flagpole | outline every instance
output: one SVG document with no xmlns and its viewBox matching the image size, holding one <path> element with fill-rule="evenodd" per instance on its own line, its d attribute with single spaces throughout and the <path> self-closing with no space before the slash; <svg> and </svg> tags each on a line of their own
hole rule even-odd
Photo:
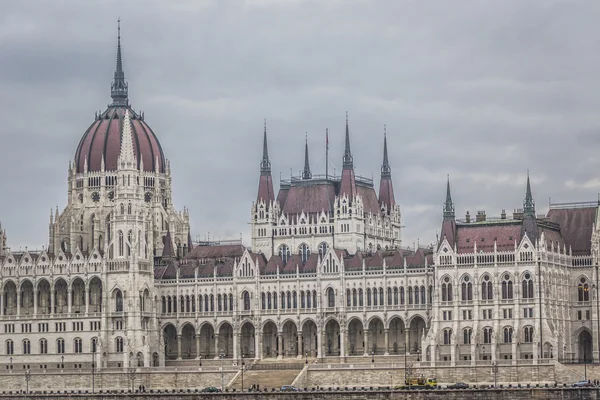
<svg viewBox="0 0 600 400">
<path fill-rule="evenodd" d="M 326 128 L 326 180 L 328 180 L 328 128 Z"/>
</svg>

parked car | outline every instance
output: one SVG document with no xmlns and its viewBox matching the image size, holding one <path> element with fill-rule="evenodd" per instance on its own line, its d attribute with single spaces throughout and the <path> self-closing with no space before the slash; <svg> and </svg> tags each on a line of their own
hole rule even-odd
<svg viewBox="0 0 600 400">
<path fill-rule="evenodd" d="M 468 389 L 469 387 L 469 385 L 463 382 L 458 382 L 452 385 L 450 385 L 446 388 L 451 389 Z"/>
<path fill-rule="evenodd" d="M 201 391 L 205 392 L 214 393 L 221 392 L 221 390 L 220 388 L 212 387 L 206 387 Z"/>
<path fill-rule="evenodd" d="M 282 387 L 281 385 L 280 391 L 284 392 L 289 391 L 296 392 L 300 391 L 300 389 L 294 386 L 290 385 L 283 385 Z"/>
<path fill-rule="evenodd" d="M 574 387 L 592 387 L 595 385 L 588 380 L 582 380 L 577 382 L 572 385 Z"/>
</svg>

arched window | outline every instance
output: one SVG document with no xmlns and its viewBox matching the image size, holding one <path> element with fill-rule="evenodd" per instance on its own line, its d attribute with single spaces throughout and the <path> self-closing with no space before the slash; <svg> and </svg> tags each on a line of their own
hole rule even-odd
<svg viewBox="0 0 600 400">
<path fill-rule="evenodd" d="M 217 296 L 217 311 L 222 311 L 222 296 L 223 295 L 219 294 Z"/>
<path fill-rule="evenodd" d="M 246 291 L 244 291 L 242 295 L 244 307 L 245 312 L 250 310 L 250 296 L 248 292 Z"/>
<path fill-rule="evenodd" d="M 493 335 L 492 328 L 490 327 L 485 327 L 483 330 L 483 343 L 486 344 L 490 344 L 492 341 L 492 333 Z"/>
<path fill-rule="evenodd" d="M 473 289 L 471 280 L 469 276 L 468 275 L 463 277 L 463 281 L 461 284 L 461 300 L 464 301 L 469 301 L 473 300 Z"/>
<path fill-rule="evenodd" d="M 527 343 L 532 343 L 533 341 L 533 327 L 531 326 L 528 326 L 524 327 L 524 342 Z"/>
<path fill-rule="evenodd" d="M 264 310 L 266 309 L 266 297 L 264 292 L 262 293 L 261 294 L 261 309 Z"/>
<path fill-rule="evenodd" d="M 405 303 L 405 291 L 404 287 L 401 287 L 400 290 L 400 301 L 401 305 L 404 305 Z"/>
<path fill-rule="evenodd" d="M 304 291 L 300 291 L 300 308 L 302 309 L 306 308 L 306 304 L 305 293 Z"/>
<path fill-rule="evenodd" d="M 525 299 L 530 299 L 534 298 L 533 283 L 532 277 L 530 273 L 526 273 L 522 282 L 522 298 Z"/>
<path fill-rule="evenodd" d="M 367 306 L 371 306 L 372 304 L 372 292 L 370 288 L 368 288 L 366 293 L 367 295 Z"/>
<path fill-rule="evenodd" d="M 426 291 L 425 286 L 421 286 L 421 304 L 426 304 Z"/>
<path fill-rule="evenodd" d="M 127 248 L 127 256 L 131 256 L 131 249 L 133 241 L 133 237 L 131 229 L 128 233 L 128 236 L 127 241 L 128 239 Z"/>
<path fill-rule="evenodd" d="M 394 305 L 398 305 L 399 299 L 398 292 L 398 288 L 396 287 L 394 287 L 393 292 L 393 303 Z"/>
<path fill-rule="evenodd" d="M 122 353 L 123 351 L 123 338 L 121 337 L 117 337 L 115 340 L 116 348 L 116 352 L 118 353 Z"/>
<path fill-rule="evenodd" d="M 384 305 L 384 293 L 383 288 L 379 288 L 379 303 L 380 305 Z"/>
<path fill-rule="evenodd" d="M 284 265 L 287 264 L 288 261 L 290 257 L 290 252 L 289 247 L 285 245 L 281 245 L 279 248 L 279 256 L 280 256 L 282 260 Z"/>
<path fill-rule="evenodd" d="M 48 348 L 47 341 L 44 337 L 42 340 L 41 338 L 39 342 L 40 354 L 47 354 L 48 352 Z"/>
<path fill-rule="evenodd" d="M 330 287 L 330 288 L 327 289 L 328 307 L 332 308 L 335 307 L 335 294 L 334 289 Z"/>
<path fill-rule="evenodd" d="M 293 309 L 297 309 L 298 308 L 297 293 L 298 292 L 294 291 L 292 293 L 292 299 Z"/>
<path fill-rule="evenodd" d="M 96 353 L 97 351 L 97 338 L 92 338 L 91 341 L 91 349 L 92 353 Z"/>
<path fill-rule="evenodd" d="M 123 310 L 123 301 L 122 292 L 119 290 L 117 290 L 115 294 L 115 311 L 118 312 L 122 312 Z"/>
<path fill-rule="evenodd" d="M 118 240 L 119 256 L 123 256 L 124 254 L 124 242 L 123 233 L 124 232 L 120 231 L 118 233 Z"/>
<path fill-rule="evenodd" d="M 419 304 L 420 296 L 419 288 L 420 287 L 416 286 L 414 288 L 414 302 L 415 304 Z"/>
<path fill-rule="evenodd" d="M 272 299 L 271 294 L 269 291 L 267 294 L 267 309 L 269 309 L 269 311 L 272 307 Z"/>
<path fill-rule="evenodd" d="M 273 292 L 273 309 L 277 309 L 278 307 L 278 297 L 276 292 Z"/>
<path fill-rule="evenodd" d="M 306 308 L 311 308 L 311 295 L 310 291 L 307 291 L 306 294 Z"/>
<path fill-rule="evenodd" d="M 452 284 L 450 283 L 450 279 L 447 275 L 443 280 L 442 287 L 442 300 L 443 302 L 447 302 L 452 301 L 453 296 L 452 289 Z"/>
<path fill-rule="evenodd" d="M 120 206 L 120 211 L 121 215 L 124 215 L 125 213 L 125 208 L 123 203 L 121 203 Z"/>
<path fill-rule="evenodd" d="M 443 333 L 444 337 L 444 345 L 451 345 L 452 334 L 452 330 L 450 329 L 444 329 Z"/>
<path fill-rule="evenodd" d="M 323 242 L 319 244 L 318 249 L 318 253 L 322 259 L 327 251 L 328 247 L 327 243 Z"/>
<path fill-rule="evenodd" d="M 30 340 L 28 339 L 24 339 L 22 343 L 23 343 L 23 354 L 29 354 L 31 353 L 31 349 Z"/>
<path fill-rule="evenodd" d="M 392 305 L 392 289 L 393 288 L 389 287 L 387 289 L 387 303 L 388 305 Z"/>
<path fill-rule="evenodd" d="M 15 354 L 14 353 L 14 342 L 10 339 L 6 341 L 6 354 L 9 355 Z"/>
<path fill-rule="evenodd" d="M 471 344 L 472 334 L 472 329 L 470 328 L 466 328 L 464 329 L 463 330 L 463 344 Z"/>
<path fill-rule="evenodd" d="M 581 302 L 588 302 L 589 300 L 589 286 L 586 282 L 586 278 L 581 278 L 579 283 L 578 286 L 578 301 Z"/>
<path fill-rule="evenodd" d="M 57 353 L 62 354 L 66 353 L 65 352 L 64 339 L 60 338 L 58 338 L 56 344 L 57 342 Z"/>
<path fill-rule="evenodd" d="M 310 255 L 310 250 L 307 244 L 301 244 L 298 249 L 299 254 L 303 263 L 306 263 Z"/>
<path fill-rule="evenodd" d="M 493 290 L 492 283 L 490 279 L 489 275 L 485 275 L 482 282 L 481 299 L 484 300 L 493 300 Z"/>
<path fill-rule="evenodd" d="M 502 299 L 504 300 L 509 299 L 513 299 L 513 283 L 509 274 L 505 274 L 503 278 L 502 287 Z"/>
<path fill-rule="evenodd" d="M 74 353 L 82 353 L 82 342 L 81 338 L 75 338 L 73 343 L 74 345 Z"/>
<path fill-rule="evenodd" d="M 361 288 L 359 288 L 358 293 L 359 306 L 362 307 L 364 303 L 363 302 L 363 289 Z"/>
<path fill-rule="evenodd" d="M 513 328 L 511 327 L 505 327 L 503 331 L 504 335 L 504 343 L 512 343 Z"/>
</svg>

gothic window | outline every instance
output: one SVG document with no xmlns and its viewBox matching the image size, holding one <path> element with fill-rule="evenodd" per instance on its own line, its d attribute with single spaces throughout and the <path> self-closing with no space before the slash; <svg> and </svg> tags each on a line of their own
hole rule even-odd
<svg viewBox="0 0 600 400">
<path fill-rule="evenodd" d="M 64 354 L 65 352 L 64 339 L 60 338 L 58 338 L 56 344 L 57 342 L 57 353 L 60 354 Z"/>
<path fill-rule="evenodd" d="M 125 208 L 123 203 L 121 203 L 120 206 L 120 211 L 121 215 L 124 215 L 125 213 Z"/>
<path fill-rule="evenodd" d="M 210 297 L 210 311 L 213 312 L 215 311 L 215 305 L 214 307 L 215 299 L 215 298 L 213 294 L 211 294 Z"/>
<path fill-rule="evenodd" d="M 289 247 L 285 245 L 281 245 L 279 248 L 279 256 L 280 256 L 282 260 L 284 265 L 287 264 L 288 261 L 290 257 L 290 252 Z"/>
<path fill-rule="evenodd" d="M 286 301 L 285 292 L 282 291 L 280 295 L 281 296 L 280 300 L 280 305 L 281 309 L 285 309 L 286 307 Z M 289 309 L 289 305 L 288 303 L 288 307 Z"/>
<path fill-rule="evenodd" d="M 444 329 L 443 333 L 444 337 L 444 344 L 447 345 L 451 345 L 452 334 L 452 330 L 450 329 Z"/>
<path fill-rule="evenodd" d="M 425 286 L 421 286 L 421 304 L 426 304 L 426 291 Z"/>
<path fill-rule="evenodd" d="M 233 311 L 233 296 L 231 293 L 229 296 L 229 307 L 230 311 Z"/>
<path fill-rule="evenodd" d="M 91 341 L 91 349 L 92 353 L 96 353 L 97 351 L 97 338 L 92 338 Z"/>
<path fill-rule="evenodd" d="M 414 288 L 414 302 L 415 304 L 419 304 L 420 297 L 419 294 L 419 288 L 420 287 L 416 286 Z"/>
<path fill-rule="evenodd" d="M 504 343 L 512 343 L 513 328 L 511 327 L 505 327 L 503 331 L 504 335 Z"/>
<path fill-rule="evenodd" d="M 463 344 L 471 344 L 472 334 L 472 329 L 470 328 L 465 328 L 463 331 Z"/>
<path fill-rule="evenodd" d="M 388 294 L 387 303 L 388 305 L 392 305 L 392 289 L 393 288 L 389 287 L 387 289 L 387 296 Z"/>
<path fill-rule="evenodd" d="M 533 341 L 533 327 L 529 326 L 526 326 L 524 329 L 524 342 L 527 343 L 532 343 Z"/>
<path fill-rule="evenodd" d="M 82 213 L 80 217 L 80 231 L 84 231 L 84 214 Z"/>
<path fill-rule="evenodd" d="M 491 327 L 487 327 L 483 329 L 483 343 L 486 344 L 490 344 L 492 341 L 492 333 L 493 335 L 492 329 Z"/>
<path fill-rule="evenodd" d="M 269 309 L 269 311 L 272 307 L 272 299 L 271 294 L 269 291 L 267 294 L 267 309 Z"/>
<path fill-rule="evenodd" d="M 413 289 L 414 288 L 410 287 L 408 289 L 408 305 L 413 304 Z"/>
<path fill-rule="evenodd" d="M 123 256 L 124 254 L 124 242 L 123 233 L 124 232 L 120 231 L 118 233 L 118 242 L 119 256 Z"/>
<path fill-rule="evenodd" d="M 327 243 L 323 242 L 319 244 L 318 249 L 318 253 L 322 259 L 327 251 L 328 247 Z"/>
<path fill-rule="evenodd" d="M 352 306 L 357 306 L 357 293 L 356 289 L 353 289 L 352 292 Z"/>
<path fill-rule="evenodd" d="M 219 294 L 217 296 L 217 311 L 222 311 L 222 296 L 223 295 Z"/>
<path fill-rule="evenodd" d="M 334 289 L 332 289 L 331 287 L 327 289 L 328 305 L 329 308 L 335 307 L 335 294 Z"/>
<path fill-rule="evenodd" d="M 347 307 L 351 307 L 352 303 L 351 305 L 351 293 L 350 289 L 348 289 L 346 290 L 347 302 Z"/>
<path fill-rule="evenodd" d="M 289 291 L 285 294 L 287 294 L 287 307 L 288 309 L 292 308 L 292 306 L 291 295 Z"/>
<path fill-rule="evenodd" d="M 122 292 L 119 290 L 117 290 L 115 294 L 115 304 L 116 306 L 115 311 L 118 312 L 122 312 L 123 310 L 123 299 Z"/>
<path fill-rule="evenodd" d="M 297 309 L 298 308 L 297 305 L 297 293 L 298 292 L 294 291 L 293 290 L 292 295 L 293 309 Z"/>
<path fill-rule="evenodd" d="M 373 305 L 375 306 L 379 305 L 378 304 L 377 289 L 375 288 L 373 288 L 373 293 L 372 291 L 373 297 Z"/>
<path fill-rule="evenodd" d="M 122 337 L 118 337 L 115 339 L 116 347 L 116 352 L 118 353 L 122 353 L 123 351 L 123 339 Z"/>
<path fill-rule="evenodd" d="M 162 308 L 162 312 L 163 314 L 166 313 L 166 299 L 163 295 L 161 298 Z"/>
<path fill-rule="evenodd" d="M 384 305 L 384 292 L 383 288 L 379 288 L 379 303 L 380 305 Z"/>
<path fill-rule="evenodd" d="M 483 300 L 493 300 L 493 290 L 492 283 L 490 279 L 489 275 L 484 276 L 482 283 L 481 296 L 482 301 Z"/>
<path fill-rule="evenodd" d="M 448 301 L 452 301 L 453 294 L 452 289 L 452 285 L 450 282 L 450 277 L 446 276 L 443 281 L 442 285 L 442 301 L 446 302 Z"/>
<path fill-rule="evenodd" d="M 530 299 L 534 298 L 534 290 L 532 277 L 530 273 L 526 273 L 522 282 L 522 293 L 523 299 Z"/>
<path fill-rule="evenodd" d="M 261 309 L 264 310 L 265 310 L 266 301 L 266 297 L 264 292 L 262 293 L 261 294 Z"/>
<path fill-rule="evenodd" d="M 48 352 L 48 348 L 47 341 L 44 337 L 43 339 L 40 339 L 39 344 L 40 350 L 40 354 L 47 354 Z"/>
<path fill-rule="evenodd" d="M 405 291 L 404 287 L 401 287 L 400 290 L 400 304 L 403 305 L 405 304 Z"/>
<path fill-rule="evenodd" d="M 585 278 L 581 278 L 579 283 L 578 286 L 578 301 L 581 302 L 588 302 L 589 300 L 589 287 L 587 283 Z"/>
<path fill-rule="evenodd" d="M 276 292 L 273 292 L 273 309 L 277 309 L 278 307 L 278 297 Z"/>
<path fill-rule="evenodd" d="M 31 352 L 31 347 L 29 339 L 24 339 L 23 342 L 23 354 L 30 354 Z"/>
<path fill-rule="evenodd" d="M 303 244 L 299 246 L 299 253 L 301 257 L 302 262 L 305 263 L 308 259 L 310 255 L 310 250 L 308 246 L 309 245 Z"/>
<path fill-rule="evenodd" d="M 461 285 L 461 300 L 464 301 L 469 301 L 473 300 L 473 292 L 472 281 L 471 283 L 470 278 L 468 275 L 463 278 L 463 281 Z"/>
<path fill-rule="evenodd" d="M 204 296 L 200 295 L 198 297 L 198 311 L 201 312 L 203 311 L 203 297 Z"/>
<path fill-rule="evenodd" d="M 300 304 L 300 308 L 304 309 L 306 306 L 305 298 L 305 294 L 304 291 L 301 291 L 300 294 L 301 303 Z"/>
<path fill-rule="evenodd" d="M 399 300 L 398 293 L 398 288 L 396 287 L 394 287 L 393 292 L 393 303 L 394 305 L 398 305 Z"/>
<path fill-rule="evenodd" d="M 246 291 L 244 291 L 242 295 L 244 307 L 245 312 L 250 310 L 250 296 L 248 292 Z"/>
<path fill-rule="evenodd" d="M 128 215 L 131 215 L 132 213 L 132 205 L 130 201 L 128 204 L 127 211 Z"/>
<path fill-rule="evenodd" d="M 82 353 L 82 342 L 81 338 L 75 338 L 74 341 L 74 353 Z"/>
<path fill-rule="evenodd" d="M 503 278 L 502 287 L 502 299 L 504 300 L 509 299 L 513 299 L 513 283 L 509 274 L 505 274 Z"/>
<path fill-rule="evenodd" d="M 127 247 L 127 256 L 131 256 L 131 247 L 133 240 L 132 232 L 131 229 L 128 233 L 128 237 L 127 238 L 128 242 Z"/>
<path fill-rule="evenodd" d="M 10 339 L 6 341 L 6 353 L 7 355 L 11 355 L 14 354 L 14 342 Z"/>
<path fill-rule="evenodd" d="M 367 295 L 367 306 L 371 306 L 372 302 L 372 293 L 370 288 L 368 288 L 366 293 Z"/>
</svg>

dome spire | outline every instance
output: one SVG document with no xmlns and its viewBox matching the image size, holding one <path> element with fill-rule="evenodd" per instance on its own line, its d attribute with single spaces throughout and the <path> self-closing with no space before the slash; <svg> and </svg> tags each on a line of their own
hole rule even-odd
<svg viewBox="0 0 600 400">
<path fill-rule="evenodd" d="M 530 215 L 535 216 L 535 204 L 533 200 L 531 189 L 529 173 L 528 169 L 527 174 L 526 193 L 526 197 L 525 197 L 523 210 L 525 215 Z"/>
<path fill-rule="evenodd" d="M 448 219 L 450 220 L 454 220 L 455 216 L 455 210 L 451 195 L 450 186 L 449 175 L 447 175 L 447 183 L 446 198 L 443 211 L 444 220 Z"/>
<path fill-rule="evenodd" d="M 348 124 L 348 114 L 346 111 L 346 119 L 345 142 L 345 150 L 343 158 L 343 169 L 353 169 L 353 158 L 350 147 L 349 127 Z"/>
<path fill-rule="evenodd" d="M 389 164 L 388 155 L 387 144 L 387 140 L 386 125 L 384 125 L 384 140 L 383 159 L 383 163 L 381 169 L 381 177 L 391 177 L 391 168 Z"/>
<path fill-rule="evenodd" d="M 264 124 L 263 149 L 263 154 L 261 164 L 261 175 L 270 175 L 271 173 L 271 165 L 268 154 L 267 135 L 267 130 L 266 119 L 265 117 Z"/>
<path fill-rule="evenodd" d="M 307 139 L 307 135 L 306 133 L 305 140 L 305 156 L 304 169 L 302 175 L 302 179 L 310 179 L 312 178 L 312 174 L 310 169 L 309 160 L 308 144 Z"/>
<path fill-rule="evenodd" d="M 113 100 L 112 105 L 119 105 L 128 106 L 128 85 L 125 79 L 122 63 L 122 58 L 120 37 L 120 17 L 118 20 L 118 40 L 117 53 L 116 68 L 113 80 L 111 84 L 111 96 Z"/>
</svg>

